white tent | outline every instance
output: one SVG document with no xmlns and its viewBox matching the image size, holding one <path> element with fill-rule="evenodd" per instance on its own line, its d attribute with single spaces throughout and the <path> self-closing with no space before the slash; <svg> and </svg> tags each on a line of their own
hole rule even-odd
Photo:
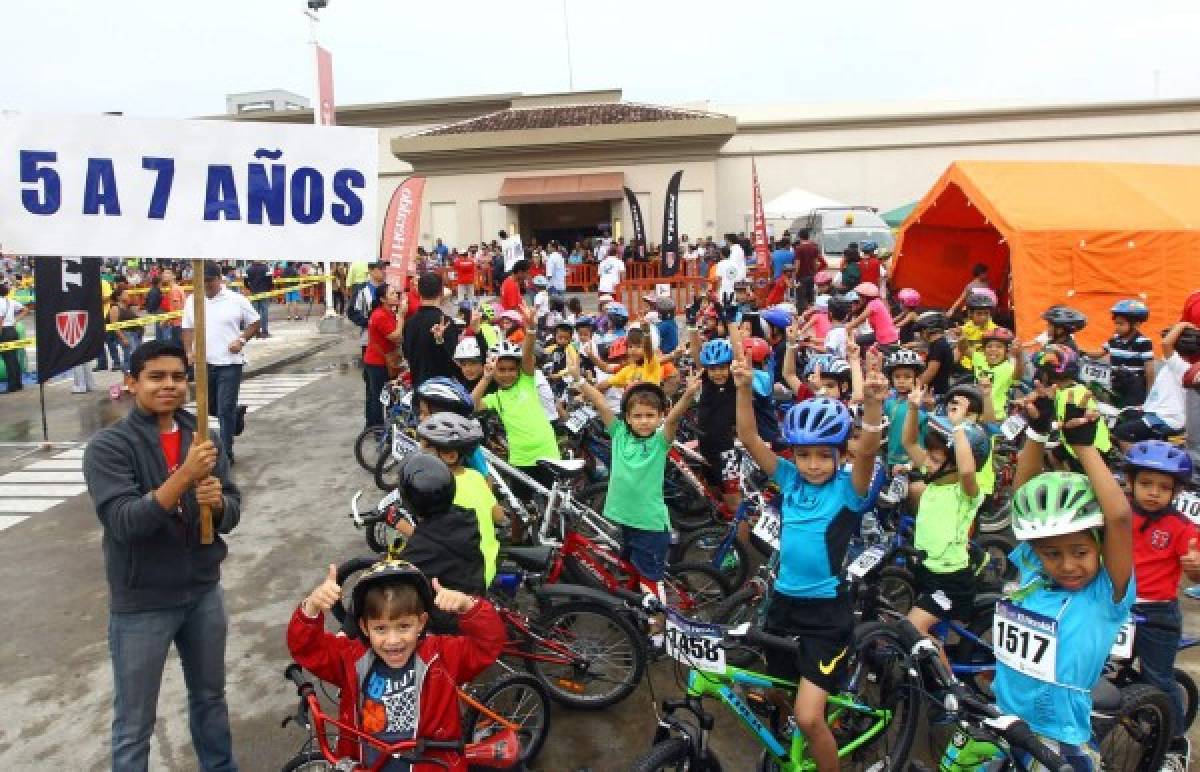
<svg viewBox="0 0 1200 772">
<path fill-rule="evenodd" d="M 846 207 L 844 203 L 798 188 L 794 188 L 764 203 L 764 218 L 775 220 L 793 220 L 803 217 L 815 208 L 830 207 Z"/>
</svg>

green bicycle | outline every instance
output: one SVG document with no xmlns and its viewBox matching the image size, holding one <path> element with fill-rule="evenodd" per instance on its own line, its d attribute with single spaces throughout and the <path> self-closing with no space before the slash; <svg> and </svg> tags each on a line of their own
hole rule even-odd
<svg viewBox="0 0 1200 772">
<path fill-rule="evenodd" d="M 747 669 L 730 666 L 725 662 L 725 649 L 750 645 L 797 655 L 799 646 L 795 640 L 767 634 L 749 624 L 727 627 L 691 620 L 649 597 L 642 603 L 648 612 L 666 615 L 666 652 L 687 670 L 685 696 L 681 699 L 664 699 L 652 748 L 632 765 L 633 772 L 653 772 L 659 770 L 691 770 L 695 772 L 717 772 L 723 768 L 708 739 L 716 719 L 704 708 L 704 700 L 715 700 L 733 713 L 762 748 L 757 768 L 761 772 L 808 772 L 817 768 L 808 754 L 806 738 L 782 716 L 767 690 L 783 690 L 789 703 L 794 700 L 796 684 Z M 893 629 L 877 625 L 855 642 L 849 675 L 842 689 L 829 695 L 827 719 L 838 745 L 842 768 L 880 772 L 903 771 L 916 733 L 921 705 L 919 678 L 910 666 L 907 650 Z"/>
</svg>

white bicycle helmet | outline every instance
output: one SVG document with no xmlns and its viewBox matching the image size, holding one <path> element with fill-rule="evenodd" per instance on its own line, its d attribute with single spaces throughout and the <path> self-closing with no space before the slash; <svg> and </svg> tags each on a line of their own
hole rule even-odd
<svg viewBox="0 0 1200 772">
<path fill-rule="evenodd" d="M 456 360 L 463 360 L 482 359 L 482 353 L 477 340 L 474 336 L 468 336 L 460 339 L 456 346 L 453 357 Z"/>
<path fill-rule="evenodd" d="M 523 347 L 510 341 L 505 340 L 491 347 L 489 354 L 495 359 L 510 358 L 523 359 Z"/>
<path fill-rule="evenodd" d="M 1026 483 L 1014 494 L 1012 502 L 1014 515 L 1011 523 L 1015 537 L 1022 541 L 1104 528 L 1104 517 L 1087 477 L 1082 474 L 1067 472 L 1043 472 Z"/>
</svg>

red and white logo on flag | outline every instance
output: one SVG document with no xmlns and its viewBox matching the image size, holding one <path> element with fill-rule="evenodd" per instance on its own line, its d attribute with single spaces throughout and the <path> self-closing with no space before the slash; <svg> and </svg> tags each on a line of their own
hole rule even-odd
<svg viewBox="0 0 1200 772">
<path fill-rule="evenodd" d="M 89 312 L 80 310 L 56 313 L 56 325 L 59 336 L 65 344 L 72 348 L 76 347 L 83 339 L 87 331 Z"/>
</svg>

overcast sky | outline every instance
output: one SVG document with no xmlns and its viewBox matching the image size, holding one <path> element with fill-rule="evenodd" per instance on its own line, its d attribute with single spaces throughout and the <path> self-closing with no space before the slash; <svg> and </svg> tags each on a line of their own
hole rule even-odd
<svg viewBox="0 0 1200 772">
<path fill-rule="evenodd" d="M 1200 61 L 1195 54 L 1200 2 L 1009 0 L 1003 3 L 891 1 L 735 0 L 566 0 L 575 89 L 622 87 L 628 100 L 666 103 L 705 100 L 723 103 L 939 100 L 1067 102 L 1154 98 L 1178 98 L 1200 96 Z M 311 97 L 314 67 L 303 0 L 230 0 L 203 2 L 169 0 L 0 0 L 0 109 L 47 112 L 123 111 L 132 115 L 182 117 L 223 113 L 225 93 L 280 87 Z M 337 103 L 347 104 L 511 92 L 536 93 L 569 89 L 563 0 L 439 0 L 330 0 L 318 28 L 321 42 L 333 52 Z"/>
</svg>

